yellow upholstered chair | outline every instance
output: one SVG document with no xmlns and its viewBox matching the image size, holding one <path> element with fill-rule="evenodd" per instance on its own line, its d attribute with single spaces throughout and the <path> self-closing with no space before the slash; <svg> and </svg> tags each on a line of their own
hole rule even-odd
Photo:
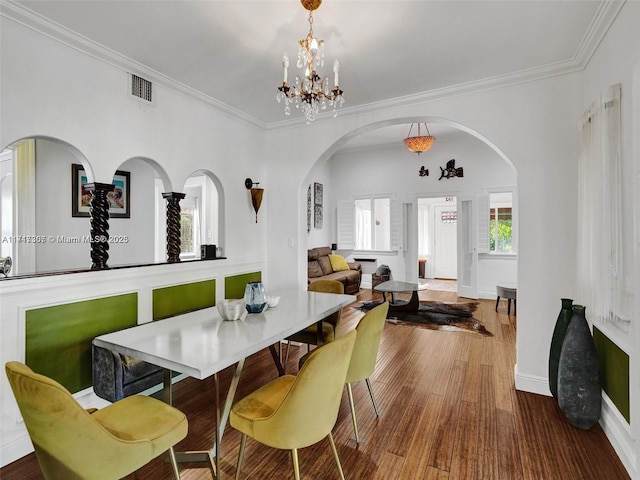
<svg viewBox="0 0 640 480">
<path fill-rule="evenodd" d="M 365 380 L 372 400 L 376 417 L 379 417 L 379 411 L 375 399 L 371 383 L 369 378 L 374 372 L 382 333 L 389 307 L 389 302 L 385 302 L 380 305 L 367 312 L 360 320 L 356 328 L 358 334 L 347 375 L 345 380 L 351 411 L 356 443 L 360 443 L 354 402 L 351 384 L 358 381 Z"/>
<path fill-rule="evenodd" d="M 367 312 L 360 320 L 355 330 L 359 333 L 356 340 L 345 382 L 349 400 L 356 443 L 360 443 L 354 402 L 351 384 L 365 379 L 373 404 L 375 413 L 379 418 L 379 412 L 369 378 L 374 372 L 382 333 L 390 303 L 384 302 Z M 308 359 L 308 355 L 304 355 L 299 362 L 300 369 Z"/>
<path fill-rule="evenodd" d="M 274 448 L 291 450 L 294 470 L 296 480 L 300 479 L 297 449 L 312 445 L 328 437 L 341 479 L 345 480 L 331 432 L 337 419 L 342 391 L 357 333 L 353 331 L 347 335 L 313 350 L 297 376 L 285 375 L 274 380 L 239 401 L 233 406 L 230 416 L 230 425 L 242 433 L 236 476 L 236 480 L 240 477 L 247 436 L 251 437 L 267 446 Z"/>
<path fill-rule="evenodd" d="M 318 345 L 317 325 L 314 324 L 286 338 L 288 344 L 285 359 L 283 365 L 285 369 L 288 361 L 290 346 L 290 342 L 294 341 L 307 344 L 307 349 L 309 352 L 309 345 Z M 323 319 L 322 328 L 322 343 L 333 341 L 336 337 L 341 318 L 341 309 L 333 314 Z M 308 291 L 339 294 L 344 294 L 344 284 L 338 281 L 325 279 L 312 282 L 308 287 Z"/>
<path fill-rule="evenodd" d="M 179 474 L 172 447 L 187 435 L 188 425 L 186 417 L 182 412 L 154 398 L 137 395 L 128 397 L 102 409 L 85 410 L 62 385 L 48 377 L 35 373 L 27 366 L 19 362 L 8 362 L 5 367 L 6 373 L 35 450 L 42 471 L 46 480 L 108 480 L 121 478 L 135 471 L 164 452 L 170 451 L 174 476 L 179 480 Z"/>
</svg>

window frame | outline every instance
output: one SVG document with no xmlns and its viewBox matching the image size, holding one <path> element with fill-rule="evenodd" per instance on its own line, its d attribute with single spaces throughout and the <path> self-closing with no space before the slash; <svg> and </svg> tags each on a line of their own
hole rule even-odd
<svg viewBox="0 0 640 480">
<path fill-rule="evenodd" d="M 511 208 L 512 230 L 512 235 L 511 242 L 512 248 L 511 252 L 493 251 L 489 250 L 481 254 L 493 258 L 501 257 L 508 258 L 516 257 L 518 253 L 518 237 L 517 233 L 518 229 L 518 215 L 517 192 L 517 187 L 513 186 L 506 186 L 508 187 L 487 188 L 483 189 L 483 194 L 487 196 L 487 218 L 485 219 L 488 231 L 490 236 L 491 206 L 491 194 L 511 193 Z M 488 238 L 489 244 L 487 246 L 490 250 L 490 237 Z"/>
</svg>

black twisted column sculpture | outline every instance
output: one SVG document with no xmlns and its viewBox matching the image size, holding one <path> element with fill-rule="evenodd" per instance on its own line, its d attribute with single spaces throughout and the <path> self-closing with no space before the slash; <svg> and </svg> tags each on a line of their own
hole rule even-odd
<svg viewBox="0 0 640 480">
<path fill-rule="evenodd" d="M 109 257 L 108 251 L 109 247 L 108 239 L 109 235 L 109 207 L 107 198 L 107 194 L 115 189 L 115 185 L 111 184 L 95 183 L 88 183 L 85 187 L 92 195 L 90 206 L 90 219 L 91 229 L 90 234 L 91 256 L 92 262 L 91 269 L 95 270 L 108 269 L 107 261 Z"/>
<path fill-rule="evenodd" d="M 185 198 L 186 194 L 177 192 L 169 192 L 161 194 L 167 201 L 167 234 L 166 238 L 167 244 L 167 263 L 173 263 L 180 262 L 181 242 L 181 231 L 180 214 L 181 210 L 179 202 Z"/>
</svg>

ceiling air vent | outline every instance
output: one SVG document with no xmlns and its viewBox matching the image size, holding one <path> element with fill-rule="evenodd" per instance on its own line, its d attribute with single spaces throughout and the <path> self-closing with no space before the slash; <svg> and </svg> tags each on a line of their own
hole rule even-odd
<svg viewBox="0 0 640 480">
<path fill-rule="evenodd" d="M 131 74 L 131 90 L 130 92 L 132 96 L 150 103 L 153 103 L 152 90 L 152 82 L 145 79 L 134 74 Z"/>
</svg>

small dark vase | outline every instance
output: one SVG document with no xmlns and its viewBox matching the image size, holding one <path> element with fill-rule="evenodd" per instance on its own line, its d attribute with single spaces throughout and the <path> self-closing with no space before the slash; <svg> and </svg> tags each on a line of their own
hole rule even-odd
<svg viewBox="0 0 640 480">
<path fill-rule="evenodd" d="M 572 307 L 573 299 L 561 298 L 562 306 L 557 319 L 553 333 L 550 349 L 548 378 L 550 390 L 553 396 L 557 398 L 558 385 L 558 369 L 561 350 L 569 323 L 573 314 Z"/>
<path fill-rule="evenodd" d="M 567 329 L 560 356 L 558 372 L 558 404 L 564 412 L 572 425 L 587 430 L 597 423 L 601 415 L 601 406 L 602 400 L 598 358 L 594 342 L 585 315 L 585 307 L 578 305 L 574 305 L 571 320 Z"/>
</svg>

